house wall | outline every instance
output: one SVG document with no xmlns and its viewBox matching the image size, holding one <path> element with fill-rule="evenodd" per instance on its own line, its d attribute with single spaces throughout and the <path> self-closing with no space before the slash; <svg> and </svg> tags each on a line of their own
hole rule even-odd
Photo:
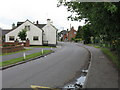
<svg viewBox="0 0 120 90">
<path fill-rule="evenodd" d="M 73 27 L 72 27 L 68 34 L 68 40 L 71 41 L 73 37 L 74 39 L 76 35 L 76 29 L 75 31 Z"/>
<path fill-rule="evenodd" d="M 30 22 L 28 21 L 25 22 L 21 25 L 12 31 L 11 31 L 5 35 L 6 39 L 5 37 L 5 42 L 13 42 L 15 41 L 10 41 L 9 38 L 9 36 L 15 36 L 15 40 L 18 39 L 20 43 L 21 41 L 18 36 L 18 34 L 21 30 L 22 32 L 22 28 L 23 30 L 27 24 L 28 25 L 30 26 L 30 30 L 28 32 L 27 30 L 27 35 L 26 39 L 27 37 L 30 41 L 30 45 L 42 45 L 42 30 Z M 33 38 L 33 36 L 39 36 L 39 40 L 38 41 L 34 41 Z"/>
<path fill-rule="evenodd" d="M 57 31 L 54 27 L 49 24 L 47 24 L 47 25 L 43 27 L 44 33 L 45 34 L 44 37 L 44 41 L 48 41 L 48 44 L 51 45 L 56 45 L 57 40 L 56 42 L 57 38 Z"/>
</svg>

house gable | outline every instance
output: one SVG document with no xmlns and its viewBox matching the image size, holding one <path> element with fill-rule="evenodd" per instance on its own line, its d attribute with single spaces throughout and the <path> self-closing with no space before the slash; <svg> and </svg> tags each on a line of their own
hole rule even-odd
<svg viewBox="0 0 120 90">
<path fill-rule="evenodd" d="M 19 23 L 16 28 L 11 30 L 8 34 L 11 32 L 12 32 L 17 29 L 21 27 L 23 24 L 25 27 L 25 23 L 28 22 L 27 24 L 30 23 L 32 25 L 36 26 L 36 28 L 37 28 L 41 30 L 43 29 L 41 29 L 40 28 L 35 25 L 30 21 L 28 19 L 24 22 L 17 22 Z M 21 28 L 24 29 L 26 28 Z"/>
<path fill-rule="evenodd" d="M 44 39 L 42 40 L 47 41 L 48 41 L 48 44 L 51 45 L 56 45 L 57 43 L 57 30 L 53 25 L 49 24 L 46 25 L 42 28 L 44 32 Z"/>
<path fill-rule="evenodd" d="M 27 37 L 30 41 L 30 45 L 42 45 L 43 43 L 43 41 L 47 40 L 48 42 L 48 44 L 56 45 L 57 43 L 57 32 L 58 30 L 54 27 L 56 26 L 53 26 L 50 22 L 46 24 L 40 24 L 39 25 L 38 20 L 36 24 L 31 22 L 32 21 L 27 20 L 24 22 L 17 22 L 17 26 L 13 29 L 11 29 L 11 31 L 5 35 L 6 39 L 5 37 L 5 42 L 14 42 L 15 39 L 16 41 L 16 39 L 21 42 L 20 38 L 18 37 L 18 33 L 24 29 L 26 28 L 27 30 L 27 36 L 26 39 Z M 47 37 L 45 38 L 43 40 L 43 37 Z M 12 37 L 11 41 L 10 38 L 10 37 Z M 48 22 L 50 20 L 49 18 Z"/>
<path fill-rule="evenodd" d="M 25 21 L 25 22 L 20 25 L 19 26 L 8 33 L 6 35 L 6 42 L 14 42 L 9 40 L 9 36 L 14 36 L 16 40 L 17 38 L 20 42 L 21 41 L 18 36 L 18 34 L 21 30 L 22 31 L 23 28 L 24 30 L 26 26 L 29 26 L 30 30 L 27 30 L 27 37 L 30 41 L 30 45 L 33 45 L 31 44 L 36 45 L 34 44 L 42 45 L 42 29 L 41 29 L 28 20 Z M 34 36 L 38 37 L 37 36 L 39 37 L 38 41 L 34 41 L 33 38 Z"/>
</svg>

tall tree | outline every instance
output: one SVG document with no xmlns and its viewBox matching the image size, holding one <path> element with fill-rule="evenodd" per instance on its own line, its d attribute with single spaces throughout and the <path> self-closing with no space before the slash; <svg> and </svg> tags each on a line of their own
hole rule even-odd
<svg viewBox="0 0 120 90">
<path fill-rule="evenodd" d="M 87 44 L 91 43 L 91 37 L 92 35 L 90 29 L 90 25 L 88 24 L 82 27 L 82 33 L 83 31 L 82 36 L 85 44 Z"/>
<path fill-rule="evenodd" d="M 86 23 L 90 23 L 91 25 L 90 27 L 92 31 L 91 31 L 94 37 L 100 37 L 98 38 L 103 39 L 104 43 L 109 43 L 111 49 L 114 48 L 114 50 L 120 51 L 120 27 L 119 23 L 120 17 L 120 2 L 88 2 L 90 3 L 86 2 L 66 2 L 66 0 L 63 1 L 65 2 L 60 1 L 59 5 L 63 5 L 67 7 L 67 10 L 73 13 L 76 13 L 76 15 L 70 15 L 68 18 L 72 20 L 76 20 L 79 21 L 83 19 L 85 19 Z"/>
<path fill-rule="evenodd" d="M 81 30 L 81 26 L 79 26 L 77 32 L 75 39 L 79 39 L 82 38 L 81 33 L 82 33 Z"/>
</svg>

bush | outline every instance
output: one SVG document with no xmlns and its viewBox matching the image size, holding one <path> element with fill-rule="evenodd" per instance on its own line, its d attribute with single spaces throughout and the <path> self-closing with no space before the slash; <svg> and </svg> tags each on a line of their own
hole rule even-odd
<svg viewBox="0 0 120 90">
<path fill-rule="evenodd" d="M 3 47 L 9 47 L 11 45 L 3 45 Z"/>
</svg>

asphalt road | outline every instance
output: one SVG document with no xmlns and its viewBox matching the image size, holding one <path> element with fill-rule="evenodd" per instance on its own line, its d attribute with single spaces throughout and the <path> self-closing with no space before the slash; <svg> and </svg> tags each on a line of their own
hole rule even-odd
<svg viewBox="0 0 120 90">
<path fill-rule="evenodd" d="M 87 50 L 81 47 L 80 47 L 73 43 L 61 43 L 62 45 L 63 46 L 56 51 L 56 52 L 49 55 L 45 57 L 28 62 L 27 63 L 12 67 L 8 69 L 2 71 L 2 84 L 3 88 L 30 88 L 31 85 L 35 85 L 51 87 L 60 87 L 64 86 L 68 82 L 74 78 L 76 77 L 77 73 L 79 73 L 82 69 L 88 60 L 88 54 L 89 54 Z"/>
</svg>

